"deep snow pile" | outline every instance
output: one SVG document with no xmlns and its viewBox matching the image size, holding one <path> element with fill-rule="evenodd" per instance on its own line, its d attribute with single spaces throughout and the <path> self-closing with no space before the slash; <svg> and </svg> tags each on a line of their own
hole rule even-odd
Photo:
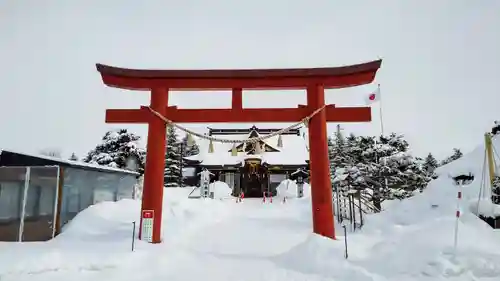
<svg viewBox="0 0 500 281">
<path fill-rule="evenodd" d="M 216 181 L 209 184 L 209 190 L 214 193 L 214 198 L 217 199 L 226 199 L 230 197 L 231 197 L 232 189 L 224 182 Z M 189 195 L 193 197 L 197 197 L 201 196 L 201 191 L 200 187 L 191 187 L 192 190 Z"/>
<path fill-rule="evenodd" d="M 481 169 L 483 151 L 479 149 L 440 169 L 441 177 L 432 182 L 424 192 L 406 200 L 392 202 L 383 213 L 367 216 L 363 230 L 348 234 L 349 260 L 344 258 L 344 237 L 338 235 L 338 240 L 334 241 L 312 234 L 311 218 L 310 187 L 305 185 L 305 198 L 295 198 L 296 186 L 290 182 L 283 182 L 278 189 L 279 197 L 285 195 L 290 199 L 285 204 L 280 200 L 264 203 L 259 199 L 246 199 L 240 203 L 228 196 L 229 188 L 222 183 L 215 184 L 216 199 L 187 199 L 193 188 L 167 188 L 164 195 L 163 230 L 163 244 L 152 245 L 137 241 L 135 252 L 131 252 L 132 221 L 139 221 L 140 201 L 124 200 L 115 203 L 105 202 L 88 208 L 67 225 L 63 234 L 52 241 L 41 243 L 0 243 L 0 280 L 7 280 L 205 280 L 312 280 L 371 280 L 455 280 L 500 280 L 500 235 L 472 214 L 469 204 L 478 200 L 480 177 L 466 188 L 463 213 L 459 224 L 458 251 L 454 259 L 452 250 L 457 188 L 447 175 L 464 166 L 469 166 L 475 174 Z M 342 232 L 337 224 L 337 234 Z"/>
<path fill-rule="evenodd" d="M 288 179 L 281 182 L 276 189 L 277 189 L 277 195 L 281 200 L 283 197 L 290 198 L 297 198 L 298 194 L 298 190 L 297 185 L 294 181 Z M 303 191 L 303 196 L 305 197 L 309 197 L 310 195 L 310 189 L 306 183 L 306 186 Z"/>
</svg>

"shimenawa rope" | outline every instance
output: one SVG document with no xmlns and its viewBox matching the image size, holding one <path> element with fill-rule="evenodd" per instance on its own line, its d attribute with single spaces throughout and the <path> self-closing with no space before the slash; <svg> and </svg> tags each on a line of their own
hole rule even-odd
<svg viewBox="0 0 500 281">
<path fill-rule="evenodd" d="M 290 126 L 265 136 L 251 138 L 244 140 L 239 140 L 223 139 L 198 133 L 188 129 L 168 119 L 158 112 L 147 106 L 148 110 L 161 119 L 166 123 L 171 126 L 173 126 L 182 131 L 188 134 L 198 137 L 202 139 L 210 140 L 214 142 L 227 143 L 256 143 L 273 137 L 287 132 L 303 124 L 308 126 L 309 120 L 318 113 L 326 107 L 326 105 L 324 105 L 317 109 L 308 116 L 307 116 L 300 121 Z"/>
</svg>

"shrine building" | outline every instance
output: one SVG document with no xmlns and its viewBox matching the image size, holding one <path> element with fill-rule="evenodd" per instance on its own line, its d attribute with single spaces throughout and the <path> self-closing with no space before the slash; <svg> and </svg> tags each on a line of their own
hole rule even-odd
<svg viewBox="0 0 500 281">
<path fill-rule="evenodd" d="M 275 196 L 277 186 L 299 168 L 308 169 L 309 153 L 306 140 L 299 127 L 298 128 L 276 136 L 260 141 L 258 145 L 250 143 L 240 143 L 235 145 L 231 143 L 212 142 L 207 140 L 199 141 L 200 154 L 184 158 L 186 166 L 195 167 L 197 172 L 205 168 L 214 174 L 217 180 L 225 182 L 233 189 L 233 196 L 243 191 L 246 197 L 262 197 L 264 192 L 268 192 Z M 221 129 L 209 128 L 208 136 L 222 139 L 243 140 L 259 137 L 264 137 L 282 129 L 262 129 L 254 126 L 247 129 Z"/>
</svg>

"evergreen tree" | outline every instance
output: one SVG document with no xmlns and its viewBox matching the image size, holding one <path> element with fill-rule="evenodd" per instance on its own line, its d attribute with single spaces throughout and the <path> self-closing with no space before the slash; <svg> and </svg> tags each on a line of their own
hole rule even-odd
<svg viewBox="0 0 500 281">
<path fill-rule="evenodd" d="M 352 164 L 356 163 L 361 161 L 361 154 L 362 152 L 359 138 L 357 137 L 352 133 L 350 133 L 348 137 L 346 139 L 346 151 L 350 157 L 351 163 Z"/>
<path fill-rule="evenodd" d="M 492 185 L 492 192 L 491 199 L 494 204 L 500 204 L 500 178 L 499 176 L 495 176 Z"/>
<path fill-rule="evenodd" d="M 74 161 L 78 161 L 79 160 L 75 153 L 72 153 L 72 154 L 69 159 L 69 160 Z"/>
<path fill-rule="evenodd" d="M 327 142 L 328 150 L 329 159 L 330 161 L 333 157 L 333 141 L 331 137 L 329 135 L 327 138 Z"/>
<path fill-rule="evenodd" d="M 462 157 L 463 155 L 463 154 L 460 149 L 456 148 L 454 148 L 453 151 L 453 153 L 451 157 L 450 157 L 452 161 L 456 160 Z"/>
<path fill-rule="evenodd" d="M 182 141 L 183 147 L 183 157 L 186 157 L 195 155 L 199 154 L 199 147 L 194 139 L 191 141 L 193 142 L 191 146 L 188 146 L 188 136 L 187 134 L 183 137 Z"/>
<path fill-rule="evenodd" d="M 441 165 L 445 165 L 462 157 L 463 155 L 463 154 L 460 149 L 456 148 L 453 149 L 453 154 L 440 162 Z"/>
<path fill-rule="evenodd" d="M 423 165 L 423 168 L 428 175 L 432 175 L 434 174 L 434 170 L 439 166 L 438 162 L 434 156 L 430 153 L 429 153 L 425 159 L 425 161 Z"/>
<path fill-rule="evenodd" d="M 426 172 L 424 159 L 414 157 L 408 152 L 409 146 L 403 135 L 392 134 L 378 137 L 368 136 L 356 136 L 352 133 L 346 138 L 341 138 L 337 134 L 329 140 L 329 153 L 334 189 L 338 187 L 341 192 L 354 188 L 361 191 L 364 198 L 368 197 L 372 202 L 374 208 L 380 210 L 382 201 L 389 199 L 402 199 L 412 196 L 416 192 L 422 191 L 432 177 Z"/>
<path fill-rule="evenodd" d="M 179 187 L 181 174 L 180 167 L 180 147 L 178 137 L 175 126 L 168 126 L 167 131 L 167 142 L 165 158 L 164 181 L 164 187 Z"/>
<path fill-rule="evenodd" d="M 402 135 L 397 135 L 393 133 L 388 136 L 381 136 L 377 138 L 365 136 L 358 137 L 358 143 L 357 148 L 351 149 L 354 153 L 356 164 L 354 171 L 351 175 L 354 179 L 354 183 L 358 185 L 358 188 L 363 187 L 370 193 L 374 206 L 380 210 L 382 200 L 397 198 L 404 198 L 412 195 L 415 190 L 422 190 L 428 182 L 428 178 L 424 172 L 421 162 L 411 156 L 408 152 L 409 145 Z M 346 142 L 355 144 L 352 137 Z"/>
<path fill-rule="evenodd" d="M 347 149 L 346 140 L 340 130 L 335 133 L 333 138 L 328 138 L 329 153 L 330 167 L 331 176 L 333 177 L 337 174 L 339 174 L 339 171 L 344 170 L 348 166 L 351 161 Z"/>
<path fill-rule="evenodd" d="M 341 131 L 339 130 L 335 133 L 333 141 L 332 142 L 332 157 L 330 162 L 337 168 L 344 168 L 348 165 L 349 159 L 347 152 L 346 141 Z"/>
<path fill-rule="evenodd" d="M 333 137 L 334 138 L 329 137 L 328 140 L 329 152 L 330 174 L 332 182 L 333 191 L 337 194 L 341 192 L 346 193 L 350 187 L 352 183 L 349 169 L 352 162 L 349 155 L 346 140 L 342 133 L 338 128 Z"/>
<path fill-rule="evenodd" d="M 54 148 L 47 148 L 40 151 L 40 154 L 43 155 L 55 158 L 62 158 L 62 154 L 60 149 Z"/>
<path fill-rule="evenodd" d="M 83 160 L 83 162 L 118 168 L 124 169 L 127 168 L 128 161 L 132 159 L 137 162 L 137 170 L 141 175 L 144 171 L 145 155 L 145 149 L 139 147 L 138 144 L 140 137 L 127 131 L 127 129 L 117 129 L 109 131 L 103 136 L 101 144 L 97 145 L 95 149 L 91 150 Z"/>
</svg>

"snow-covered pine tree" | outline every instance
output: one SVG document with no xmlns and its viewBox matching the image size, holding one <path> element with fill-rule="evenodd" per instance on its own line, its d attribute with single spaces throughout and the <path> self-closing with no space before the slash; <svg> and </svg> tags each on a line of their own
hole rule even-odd
<svg viewBox="0 0 500 281">
<path fill-rule="evenodd" d="M 328 135 L 327 140 L 328 154 L 330 169 L 330 179 L 331 177 L 332 181 L 335 176 L 335 171 L 332 163 L 333 161 L 334 155 L 333 150 L 334 152 L 333 142 L 332 138 L 329 136 Z"/>
<path fill-rule="evenodd" d="M 40 151 L 40 154 L 43 155 L 55 158 L 62 158 L 62 154 L 60 149 L 56 148 L 45 148 Z"/>
<path fill-rule="evenodd" d="M 454 148 L 453 151 L 453 153 L 451 157 L 450 157 L 452 161 L 456 160 L 462 157 L 463 155 L 463 154 L 460 149 L 456 148 Z"/>
<path fill-rule="evenodd" d="M 331 137 L 329 135 L 327 138 L 328 153 L 330 161 L 333 157 L 333 141 Z"/>
<path fill-rule="evenodd" d="M 351 164 L 357 163 L 361 161 L 361 156 L 362 152 L 361 147 L 360 140 L 357 136 L 352 133 L 350 133 L 348 137 L 346 139 L 346 150 L 352 162 Z"/>
<path fill-rule="evenodd" d="M 425 159 L 424 161 L 423 168 L 427 173 L 430 177 L 431 176 L 434 174 L 434 170 L 439 166 L 439 164 L 437 160 L 432 154 L 433 153 L 429 153 Z"/>
<path fill-rule="evenodd" d="M 352 183 L 352 179 L 349 175 L 349 168 L 351 163 L 348 152 L 347 147 L 346 140 L 339 128 L 338 126 L 336 131 L 333 137 L 328 138 L 329 157 L 330 171 L 330 175 L 332 182 L 333 191 L 337 194 L 341 193 L 345 195 Z"/>
<path fill-rule="evenodd" d="M 168 126 L 167 131 L 167 142 L 165 158 L 164 181 L 164 187 L 179 187 L 181 174 L 180 167 L 180 147 L 178 137 L 175 126 Z"/>
<path fill-rule="evenodd" d="M 106 166 L 125 169 L 130 159 L 137 161 L 137 170 L 141 175 L 144 171 L 145 157 L 146 153 L 144 149 L 138 146 L 139 136 L 127 131 L 127 129 L 115 129 L 106 132 L 102 139 L 102 143 L 97 145 L 95 149 L 91 150 L 83 160 L 83 162 L 91 163 Z"/>
<path fill-rule="evenodd" d="M 75 153 L 72 153 L 72 154 L 69 159 L 69 160 L 74 161 L 78 161 L 78 158 Z"/>
<path fill-rule="evenodd" d="M 401 188 L 397 190 L 393 189 L 393 197 L 398 199 L 402 199 L 413 196 L 417 192 L 422 192 L 423 190 L 431 179 L 431 176 L 424 168 L 425 161 L 420 158 L 414 158 L 409 155 L 408 161 L 404 164 L 400 165 L 398 168 L 400 172 L 400 178 L 402 182 Z"/>
<path fill-rule="evenodd" d="M 358 164 L 360 175 L 364 178 L 360 181 L 365 183 L 374 190 L 372 196 L 375 207 L 380 207 L 380 203 L 385 199 L 404 198 L 412 195 L 414 190 L 419 190 L 426 186 L 428 180 L 419 163 L 407 152 L 409 145 L 402 135 L 397 135 L 393 133 L 388 136 L 379 136 L 375 145 L 375 139 L 372 137 L 360 137 L 360 148 L 362 152 L 360 164 Z"/>
<path fill-rule="evenodd" d="M 495 176 L 493 181 L 492 188 L 492 192 L 491 199 L 494 204 L 500 204 L 500 178 L 499 176 Z"/>
<path fill-rule="evenodd" d="M 183 150 L 183 157 L 186 157 L 195 155 L 199 154 L 199 147 L 193 137 L 192 143 L 193 142 L 191 146 L 188 145 L 188 136 L 187 134 L 182 138 Z"/>
<path fill-rule="evenodd" d="M 332 157 L 330 161 L 332 165 L 336 168 L 344 168 L 348 165 L 349 161 L 349 156 L 347 153 L 346 139 L 344 137 L 341 131 L 339 130 L 338 129 L 336 133 L 335 131 L 334 137 L 332 141 Z"/>
<path fill-rule="evenodd" d="M 445 159 L 441 161 L 440 165 L 445 165 L 462 157 L 463 155 L 463 154 L 460 149 L 456 148 L 453 149 L 453 154 Z"/>
<path fill-rule="evenodd" d="M 331 162 L 337 162 L 337 167 L 344 165 L 345 169 L 333 167 L 338 176 L 339 172 L 348 174 L 348 187 L 363 190 L 363 196 L 371 198 L 375 208 L 380 209 L 383 201 L 387 199 L 401 198 L 405 198 L 413 195 L 415 191 L 420 191 L 427 185 L 429 178 L 423 167 L 424 160 L 412 157 L 408 152 L 409 145 L 402 135 L 393 134 L 378 137 L 366 136 L 356 136 L 352 133 L 346 138 L 344 142 L 346 158 L 339 157 L 335 160 L 335 152 L 338 146 L 333 138 L 330 144 L 330 151 L 332 152 L 330 156 Z"/>
</svg>

